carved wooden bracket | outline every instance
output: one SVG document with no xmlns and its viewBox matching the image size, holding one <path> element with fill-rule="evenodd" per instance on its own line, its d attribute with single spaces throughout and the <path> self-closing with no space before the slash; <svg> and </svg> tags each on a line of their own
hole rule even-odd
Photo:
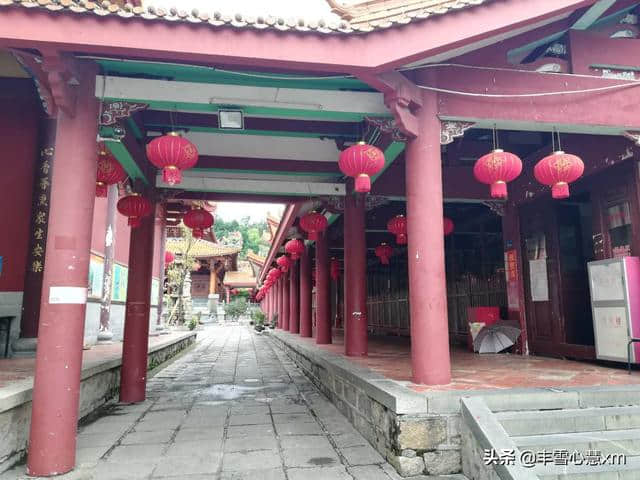
<svg viewBox="0 0 640 480">
<path fill-rule="evenodd" d="M 32 53 L 14 49 L 10 49 L 11 53 L 18 62 L 31 76 L 34 82 L 42 105 L 44 110 L 49 117 L 55 117 L 57 113 L 56 106 L 49 84 L 47 74 L 42 67 L 42 61 L 40 57 Z"/>
<path fill-rule="evenodd" d="M 493 213 L 501 217 L 504 217 L 506 208 L 506 201 L 487 200 L 482 203 L 489 208 Z"/>
<path fill-rule="evenodd" d="M 77 93 L 76 88 L 79 84 L 77 70 L 77 64 L 73 56 L 55 51 L 43 51 L 41 56 L 20 50 L 12 49 L 12 54 L 23 67 L 30 73 L 33 78 L 45 112 L 51 117 L 56 117 L 60 109 L 70 116 L 75 115 Z"/>
<path fill-rule="evenodd" d="M 391 111 L 396 122 L 398 129 L 408 138 L 414 138 L 418 136 L 419 132 L 419 123 L 417 118 L 414 113 L 421 108 L 423 103 L 422 98 L 422 91 L 406 77 L 398 72 L 388 72 L 377 76 L 377 80 L 384 86 L 384 100 L 385 104 Z"/>
<path fill-rule="evenodd" d="M 70 55 L 54 51 L 52 52 L 43 52 L 42 60 L 42 69 L 46 72 L 50 89 L 57 109 L 64 111 L 69 116 L 75 116 L 77 99 L 77 93 L 76 88 L 79 84 L 76 60 Z"/>
<path fill-rule="evenodd" d="M 441 136 L 440 141 L 441 145 L 446 145 L 451 143 L 456 139 L 454 138 L 462 137 L 466 131 L 474 126 L 475 122 L 455 121 L 442 120 L 441 123 Z"/>
<path fill-rule="evenodd" d="M 401 130 L 395 118 L 377 117 L 365 117 L 364 119 L 367 124 L 372 126 L 378 128 L 380 132 L 390 135 L 393 141 L 403 142 L 407 141 L 407 137 Z"/>
<path fill-rule="evenodd" d="M 624 136 L 632 141 L 637 145 L 640 146 L 640 131 L 626 131 L 625 133 L 624 131 Z"/>
<path fill-rule="evenodd" d="M 115 102 L 103 102 L 102 111 L 100 122 L 100 126 L 109 126 L 117 124 L 119 120 L 128 118 L 133 113 L 147 108 L 149 104 L 141 103 L 137 103 L 122 101 L 117 101 Z"/>
</svg>

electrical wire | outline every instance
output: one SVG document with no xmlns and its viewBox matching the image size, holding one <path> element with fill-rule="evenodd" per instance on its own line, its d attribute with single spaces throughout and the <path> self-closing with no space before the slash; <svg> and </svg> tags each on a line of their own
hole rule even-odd
<svg viewBox="0 0 640 480">
<path fill-rule="evenodd" d="M 553 96 L 589 93 L 593 93 L 618 89 L 634 87 L 640 86 L 640 82 L 631 82 L 633 83 L 619 84 L 580 90 L 574 90 L 547 92 L 528 93 L 522 94 L 494 94 L 470 92 L 446 89 L 424 85 L 417 85 L 418 88 L 426 90 L 455 95 L 472 97 L 495 98 L 535 98 Z"/>
</svg>

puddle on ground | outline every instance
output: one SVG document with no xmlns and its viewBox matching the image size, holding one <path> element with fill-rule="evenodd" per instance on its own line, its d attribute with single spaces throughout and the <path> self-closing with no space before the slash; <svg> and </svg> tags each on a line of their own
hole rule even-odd
<svg viewBox="0 0 640 480">
<path fill-rule="evenodd" d="M 219 385 L 215 385 L 201 391 L 201 399 L 209 401 L 228 401 L 237 399 L 242 397 L 246 397 L 265 387 L 256 387 L 222 384 Z"/>
</svg>

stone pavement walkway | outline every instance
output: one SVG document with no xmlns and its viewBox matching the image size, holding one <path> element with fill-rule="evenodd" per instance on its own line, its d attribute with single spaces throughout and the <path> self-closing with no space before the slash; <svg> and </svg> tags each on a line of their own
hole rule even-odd
<svg viewBox="0 0 640 480">
<path fill-rule="evenodd" d="M 200 332 L 196 346 L 148 381 L 148 401 L 134 405 L 116 405 L 108 409 L 104 416 L 79 428 L 77 459 L 78 469 L 60 478 L 107 480 L 132 479 L 234 480 L 249 479 L 272 480 L 385 480 L 401 478 L 350 424 L 347 420 L 266 337 L 241 326 L 211 326 Z M 0 476 L 0 480 L 12 480 L 24 477 L 24 465 Z"/>
</svg>

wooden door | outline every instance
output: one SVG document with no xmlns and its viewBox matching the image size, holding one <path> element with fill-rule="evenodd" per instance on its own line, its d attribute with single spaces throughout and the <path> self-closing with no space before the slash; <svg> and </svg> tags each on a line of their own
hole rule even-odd
<svg viewBox="0 0 640 480">
<path fill-rule="evenodd" d="M 541 199 L 521 208 L 521 229 L 523 264 L 523 277 L 525 292 L 525 298 L 527 325 L 530 352 L 534 354 L 557 355 L 557 345 L 561 343 L 562 333 L 559 310 L 556 240 L 555 232 L 553 226 L 555 222 L 555 215 L 548 199 Z"/>
</svg>

